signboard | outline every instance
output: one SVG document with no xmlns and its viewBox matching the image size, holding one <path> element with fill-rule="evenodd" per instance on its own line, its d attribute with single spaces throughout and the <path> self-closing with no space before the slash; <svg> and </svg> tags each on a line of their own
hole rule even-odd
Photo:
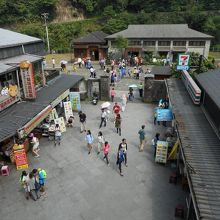
<svg viewBox="0 0 220 220">
<path fill-rule="evenodd" d="M 189 69 L 189 65 L 190 55 L 184 54 L 178 54 L 178 57 L 177 70 L 187 70 Z"/>
<path fill-rule="evenodd" d="M 67 90 L 63 93 L 51 103 L 52 107 L 55 107 L 56 106 L 69 95 L 70 91 L 69 93 L 69 89 Z"/>
<path fill-rule="evenodd" d="M 25 62 L 20 63 L 20 72 L 22 79 L 23 89 L 24 93 L 24 97 L 27 99 L 35 99 L 36 97 L 36 93 L 34 79 L 34 74 L 33 67 L 31 63 L 27 61 L 23 61 Z"/>
<path fill-rule="evenodd" d="M 28 169 L 28 165 L 26 151 L 25 153 L 24 145 L 19 145 L 15 144 L 13 147 L 13 151 L 16 165 L 17 170 Z"/>
<path fill-rule="evenodd" d="M 157 146 L 156 153 L 155 162 L 162 163 L 166 164 L 167 160 L 168 146 L 168 142 L 164 141 L 157 141 Z"/>
<path fill-rule="evenodd" d="M 43 110 L 30 121 L 24 126 L 24 130 L 26 134 L 29 134 L 36 126 L 40 124 L 40 122 L 44 120 L 50 113 L 52 111 L 52 107 L 50 106 L 48 106 Z"/>
<path fill-rule="evenodd" d="M 66 119 L 67 120 L 71 117 L 69 116 L 73 116 L 72 105 L 73 104 L 69 101 L 67 102 L 63 102 L 64 106 L 64 110 Z"/>
<path fill-rule="evenodd" d="M 80 93 L 78 92 L 70 92 L 69 96 L 70 100 L 70 101 L 72 104 L 72 110 L 75 111 L 80 111 L 81 109 L 80 97 Z"/>
<path fill-rule="evenodd" d="M 49 115 L 49 121 L 56 120 L 54 119 L 58 118 L 58 114 L 57 113 L 56 108 L 53 108 L 50 114 Z"/>
<path fill-rule="evenodd" d="M 157 121 L 172 121 L 173 119 L 173 115 L 171 110 L 170 109 L 166 109 L 158 108 L 156 109 Z"/>
<path fill-rule="evenodd" d="M 58 118 L 54 120 L 55 122 L 55 124 L 59 124 L 61 132 L 64 133 L 62 132 L 66 132 L 66 128 L 64 119 L 65 118 L 61 117 L 59 118 Z"/>
<path fill-rule="evenodd" d="M 9 97 L 5 99 L 2 101 L 0 101 L 0 111 L 4 110 L 5 109 L 13 104 L 18 101 L 19 101 L 19 98 L 15 96 L 16 97 Z"/>
</svg>

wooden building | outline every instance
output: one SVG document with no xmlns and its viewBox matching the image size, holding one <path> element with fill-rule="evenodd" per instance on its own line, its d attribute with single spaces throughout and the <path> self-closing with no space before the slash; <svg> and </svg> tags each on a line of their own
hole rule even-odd
<svg viewBox="0 0 220 220">
<path fill-rule="evenodd" d="M 106 58 L 107 54 L 107 50 L 108 46 L 107 47 L 107 42 L 105 39 L 106 36 L 108 36 L 107 34 L 101 31 L 95 31 L 97 32 L 93 32 L 87 35 L 74 40 L 73 43 L 74 53 L 74 57 L 77 58 L 89 58 L 93 60 L 99 60 L 103 58 Z"/>
</svg>

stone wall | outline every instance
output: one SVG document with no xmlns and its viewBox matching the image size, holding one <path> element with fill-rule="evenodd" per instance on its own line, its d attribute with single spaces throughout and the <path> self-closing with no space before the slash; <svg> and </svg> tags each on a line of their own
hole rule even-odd
<svg viewBox="0 0 220 220">
<path fill-rule="evenodd" d="M 165 82 L 164 80 L 155 80 L 152 78 L 147 78 L 146 76 L 145 80 L 144 89 L 144 95 L 143 100 L 144 102 L 153 103 L 159 102 L 160 99 L 166 97 L 167 93 Z"/>
</svg>

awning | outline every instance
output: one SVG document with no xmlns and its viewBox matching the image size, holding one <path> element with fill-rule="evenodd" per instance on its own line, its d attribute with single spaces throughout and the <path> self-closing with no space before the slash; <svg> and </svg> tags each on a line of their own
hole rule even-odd
<svg viewBox="0 0 220 220">
<path fill-rule="evenodd" d="M 0 75 L 2 75 L 8 72 L 16 70 L 19 66 L 20 62 L 27 60 L 31 62 L 32 63 L 42 60 L 43 60 L 43 57 L 35 55 L 28 54 L 25 54 L 21 55 L 5 59 L 0 60 Z"/>
<path fill-rule="evenodd" d="M 6 109 L 0 113 L 0 142 L 16 134 L 17 130 L 21 128 L 25 125 L 46 108 L 58 97 L 64 93 L 68 89 L 73 87 L 84 78 L 81 76 L 73 75 L 69 75 L 63 74 L 51 82 L 49 86 L 44 87 L 37 92 L 37 97 L 35 101 L 25 101 L 17 103 Z"/>
</svg>

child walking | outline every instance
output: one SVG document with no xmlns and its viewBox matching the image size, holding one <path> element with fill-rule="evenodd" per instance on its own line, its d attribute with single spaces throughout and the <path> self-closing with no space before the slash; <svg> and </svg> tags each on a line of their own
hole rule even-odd
<svg viewBox="0 0 220 220">
<path fill-rule="evenodd" d="M 103 161 L 105 158 L 108 166 L 109 166 L 109 162 L 108 155 L 110 147 L 109 143 L 106 141 L 103 147 L 103 151 L 104 155 Z"/>
</svg>

